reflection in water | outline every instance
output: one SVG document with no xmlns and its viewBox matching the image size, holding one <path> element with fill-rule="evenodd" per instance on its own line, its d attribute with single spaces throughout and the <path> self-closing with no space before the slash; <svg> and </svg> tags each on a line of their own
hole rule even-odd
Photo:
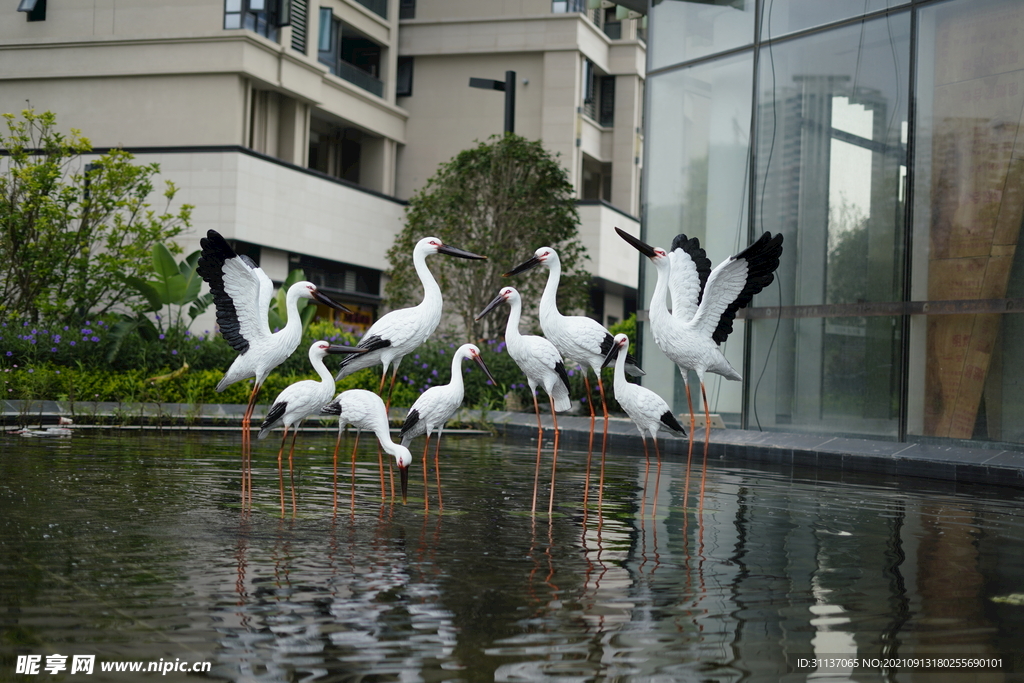
<svg viewBox="0 0 1024 683">
<path fill-rule="evenodd" d="M 236 443 L 229 437 L 198 435 L 81 436 L 61 444 L 6 442 L 0 466 L 0 598 L 4 607 L 0 667 L 13 666 L 15 654 L 96 654 L 99 661 L 181 659 L 214 662 L 214 678 L 237 680 L 502 680 L 573 679 L 775 681 L 794 670 L 798 656 L 1006 655 L 1024 648 L 1021 608 L 999 597 L 1021 592 L 1019 580 L 1024 565 L 1024 523 L 1017 490 L 976 488 L 967 493 L 934 482 L 831 478 L 826 472 L 770 471 L 711 466 L 704 509 L 685 510 L 685 461 L 666 457 L 660 471 L 646 468 L 641 453 L 608 452 L 603 508 L 582 516 L 586 453 L 561 450 L 559 484 L 562 505 L 550 519 L 529 515 L 534 457 L 532 449 L 478 438 L 450 438 L 442 451 L 450 477 L 443 514 L 423 515 L 422 501 L 380 504 L 378 468 L 369 449 L 359 457 L 354 509 L 334 513 L 332 442 L 311 440 L 296 461 L 296 484 L 303 502 L 297 517 L 280 520 L 274 454 L 253 453 L 253 512 L 241 515 L 237 498 Z"/>
</svg>

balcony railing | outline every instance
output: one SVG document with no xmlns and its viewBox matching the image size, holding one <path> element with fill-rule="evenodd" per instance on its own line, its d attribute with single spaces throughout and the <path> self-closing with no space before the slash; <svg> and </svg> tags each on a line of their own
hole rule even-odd
<svg viewBox="0 0 1024 683">
<path fill-rule="evenodd" d="M 341 78 L 359 87 L 380 97 L 383 97 L 384 85 L 382 81 L 374 76 L 351 64 L 342 60 L 338 60 L 332 69 L 335 74 Z"/>
<path fill-rule="evenodd" d="M 360 4 L 381 17 L 385 19 L 387 18 L 387 0 L 355 0 Z"/>
</svg>

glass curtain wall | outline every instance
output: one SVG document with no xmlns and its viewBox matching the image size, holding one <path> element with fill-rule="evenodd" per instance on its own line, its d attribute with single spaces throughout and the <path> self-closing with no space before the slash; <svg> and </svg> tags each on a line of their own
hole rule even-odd
<svg viewBox="0 0 1024 683">
<path fill-rule="evenodd" d="M 758 296 L 728 341 L 726 355 L 744 377 L 743 384 L 714 379 L 708 385 L 709 406 L 728 426 L 902 439 L 966 439 L 1023 443 L 1024 435 L 1024 256 L 1015 249 L 1024 217 L 1024 7 L 1018 0 L 734 0 L 708 1 L 655 0 L 651 3 L 643 222 L 645 241 L 666 248 L 678 232 L 698 238 L 715 265 L 766 231 L 786 236 L 777 282 Z M 686 411 L 681 378 L 641 326 L 645 383 Z M 654 269 L 641 259 L 644 308 L 655 281 Z"/>
</svg>

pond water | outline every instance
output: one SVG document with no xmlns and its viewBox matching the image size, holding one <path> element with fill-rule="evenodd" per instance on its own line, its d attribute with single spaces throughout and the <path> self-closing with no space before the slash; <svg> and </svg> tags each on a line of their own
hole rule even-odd
<svg viewBox="0 0 1024 683">
<path fill-rule="evenodd" d="M 424 515 L 422 471 L 414 459 L 408 504 L 381 504 L 375 449 L 362 439 L 354 509 L 350 509 L 348 469 L 342 469 L 339 513 L 332 514 L 330 434 L 300 436 L 296 477 L 298 514 L 279 517 L 275 443 L 261 442 L 254 449 L 254 509 L 244 515 L 239 506 L 239 436 L 212 432 L 81 433 L 63 439 L 0 438 L 0 680 L 48 680 L 47 656 L 69 656 L 62 680 L 135 680 L 129 673 L 100 671 L 102 663 L 209 663 L 208 679 L 250 681 L 619 681 L 913 680 L 921 680 L 924 669 L 872 667 L 853 669 L 841 660 L 817 668 L 799 659 L 864 657 L 999 659 L 982 680 L 1013 680 L 1024 664 L 1014 653 L 1024 652 L 1024 521 L 1019 490 L 800 471 L 743 468 L 740 463 L 710 467 L 703 509 L 682 508 L 686 463 L 669 459 L 646 480 L 642 452 L 609 452 L 603 511 L 581 509 L 587 453 L 561 449 L 554 516 L 541 515 L 530 517 L 534 447 L 486 437 L 445 437 L 442 453 L 444 511 L 438 515 L 435 491 Z M 72 655 L 96 655 L 94 673 L 69 675 Z M 19 655 L 41 655 L 40 675 L 18 676 Z M 182 680 L 195 676 L 172 670 L 161 679 Z"/>
</svg>

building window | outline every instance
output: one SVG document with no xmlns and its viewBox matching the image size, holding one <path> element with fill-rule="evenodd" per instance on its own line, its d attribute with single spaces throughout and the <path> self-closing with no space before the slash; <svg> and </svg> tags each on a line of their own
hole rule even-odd
<svg viewBox="0 0 1024 683">
<path fill-rule="evenodd" d="M 413 81 L 413 57 L 399 57 L 397 62 L 396 83 L 396 96 L 401 97 L 407 97 L 412 95 Z"/>
<path fill-rule="evenodd" d="M 224 23 L 224 29 L 247 29 L 276 42 L 278 38 L 278 29 L 290 22 L 291 0 L 225 0 Z"/>
<path fill-rule="evenodd" d="M 568 13 L 587 12 L 587 0 L 553 0 L 552 5 L 552 13 Z"/>
<path fill-rule="evenodd" d="M 598 73 L 595 66 L 589 59 L 584 59 L 584 84 L 583 113 L 602 126 L 609 127 L 614 125 L 615 81 L 615 76 L 605 76 Z"/>
<path fill-rule="evenodd" d="M 26 13 L 26 20 L 29 22 L 44 21 L 46 18 L 46 10 L 47 0 L 20 0 L 17 11 Z"/>
<path fill-rule="evenodd" d="M 334 17 L 331 9 L 321 7 L 318 47 L 318 60 L 330 68 L 331 73 L 380 97 L 383 97 L 383 82 L 380 78 L 383 50 L 380 46 Z"/>
<path fill-rule="evenodd" d="M 416 0 L 400 0 L 399 5 L 399 19 L 414 19 L 416 15 Z"/>
</svg>

